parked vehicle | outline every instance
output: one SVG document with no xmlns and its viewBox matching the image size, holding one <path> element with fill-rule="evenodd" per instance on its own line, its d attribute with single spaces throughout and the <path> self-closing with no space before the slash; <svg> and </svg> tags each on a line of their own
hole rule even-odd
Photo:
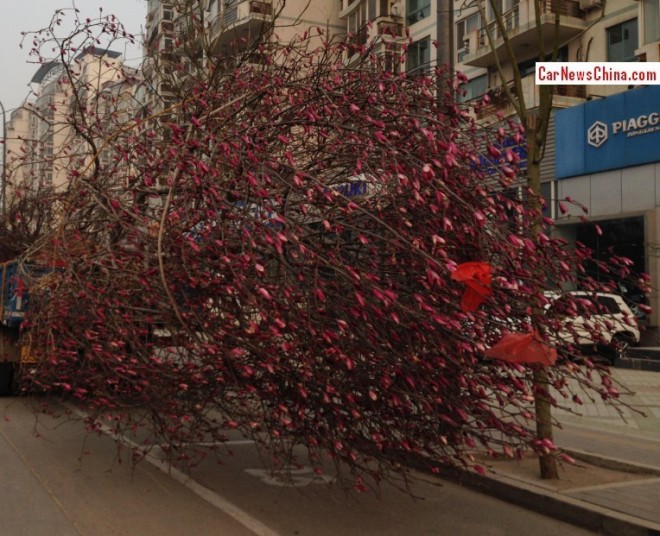
<svg viewBox="0 0 660 536">
<path fill-rule="evenodd" d="M 28 293 L 29 281 L 43 274 L 48 270 L 41 267 L 26 264 L 20 261 L 15 260 L 0 264 L 0 288 L 1 292 L 0 307 L 0 396 L 10 395 L 14 388 L 16 375 L 21 363 L 30 359 L 20 343 L 20 326 L 24 319 L 29 300 Z"/>
<path fill-rule="evenodd" d="M 549 293 L 545 295 L 552 301 L 547 307 L 548 315 L 557 319 L 559 323 L 557 332 L 554 336 L 559 344 L 565 343 L 595 349 L 612 363 L 623 354 L 629 345 L 639 344 L 640 332 L 636 316 L 621 296 L 614 294 L 573 291 L 564 293 Z"/>
<path fill-rule="evenodd" d="M 648 307 L 648 298 L 647 294 L 637 287 L 633 285 L 625 285 L 619 281 L 618 286 L 619 292 L 639 322 L 646 319 L 648 315 L 644 310 L 644 306 Z"/>
</svg>

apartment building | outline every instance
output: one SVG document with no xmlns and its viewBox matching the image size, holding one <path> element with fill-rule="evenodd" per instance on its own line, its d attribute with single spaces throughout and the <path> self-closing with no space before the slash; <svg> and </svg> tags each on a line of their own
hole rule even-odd
<svg viewBox="0 0 660 536">
<path fill-rule="evenodd" d="M 6 160 L 5 170 L 8 181 L 5 185 L 4 195 L 10 200 L 14 197 L 17 185 L 30 186 L 29 182 L 35 175 L 32 168 L 33 162 L 29 160 L 32 144 L 32 134 L 35 130 L 37 118 L 27 111 L 25 104 L 12 112 L 6 126 Z"/>
<path fill-rule="evenodd" d="M 149 0 L 146 30 L 147 38 L 145 44 L 148 48 L 168 51 L 182 44 L 181 37 L 186 37 L 190 41 L 199 37 L 194 27 L 197 22 L 205 32 L 211 52 L 219 55 L 232 52 L 241 48 L 247 48 L 254 43 L 266 39 L 288 42 L 295 36 L 311 28 L 322 28 L 330 34 L 341 32 L 342 28 L 339 19 L 340 3 L 330 0 L 316 0 L 312 2 L 301 0 L 284 1 L 280 0 Z M 195 22 L 191 23 L 190 15 L 195 18 Z"/>
<path fill-rule="evenodd" d="M 87 49 L 80 52 L 71 63 L 68 75 L 60 63 L 52 62 L 42 65 L 30 81 L 33 92 L 21 107 L 13 112 L 7 125 L 7 202 L 20 189 L 35 192 L 44 188 L 62 189 L 67 185 L 69 171 L 74 160 L 78 162 L 92 157 L 71 126 L 71 115 L 88 121 L 95 120 L 105 114 L 104 100 L 99 98 L 110 85 L 120 83 L 125 77 L 119 53 L 103 49 Z M 76 85 L 77 100 L 73 98 L 72 83 Z"/>
<path fill-rule="evenodd" d="M 8 138 L 7 179 L 7 198 L 9 202 L 18 189 L 32 191 L 53 186 L 57 187 L 64 183 L 66 174 L 66 162 L 55 156 L 61 154 L 60 149 L 66 145 L 70 135 L 66 117 L 68 107 L 62 104 L 68 100 L 61 81 L 65 71 L 59 63 L 51 62 L 41 66 L 30 81 L 36 90 L 28 98 L 21 107 L 13 112 L 7 126 Z"/>
<path fill-rule="evenodd" d="M 339 0 L 237 0 L 149 0 L 145 37 L 146 59 L 144 67 L 145 76 L 155 89 L 148 103 L 153 112 L 164 107 L 182 92 L 186 92 L 185 75 L 191 69 L 206 69 L 238 54 L 252 51 L 256 43 L 267 41 L 287 42 L 311 28 L 321 28 L 326 34 L 334 35 L 344 31 L 339 16 L 341 6 Z M 253 52 L 248 61 L 256 63 L 261 61 Z"/>
</svg>

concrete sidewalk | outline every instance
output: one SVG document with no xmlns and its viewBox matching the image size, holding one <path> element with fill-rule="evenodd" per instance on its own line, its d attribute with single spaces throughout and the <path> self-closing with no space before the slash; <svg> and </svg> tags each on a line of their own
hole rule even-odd
<svg viewBox="0 0 660 536">
<path fill-rule="evenodd" d="M 599 533 L 615 536 L 642 535 L 660 536 L 660 373 L 626 369 L 613 369 L 613 378 L 631 391 L 621 397 L 635 409 L 621 408 L 621 414 L 599 399 L 581 406 L 561 400 L 568 406 L 567 410 L 554 410 L 554 416 L 562 423 L 555 433 L 555 441 L 562 449 L 580 459 L 599 466 L 632 472 L 628 480 L 564 489 L 548 481 L 541 481 L 534 475 L 527 476 L 505 464 L 500 464 L 483 476 L 471 473 L 457 476 L 460 481 L 488 493 L 541 513 L 584 527 Z M 581 417 L 573 414 L 568 409 L 581 413 Z"/>
</svg>

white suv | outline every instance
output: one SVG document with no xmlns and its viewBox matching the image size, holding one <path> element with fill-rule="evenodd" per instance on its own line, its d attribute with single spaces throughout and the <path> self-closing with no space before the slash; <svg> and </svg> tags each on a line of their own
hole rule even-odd
<svg viewBox="0 0 660 536">
<path fill-rule="evenodd" d="M 547 293 L 546 297 L 551 301 L 546 310 L 550 316 L 557 320 L 555 337 L 558 341 L 585 347 L 595 347 L 601 350 L 611 363 L 624 352 L 628 345 L 640 343 L 640 332 L 636 317 L 621 296 L 614 294 L 572 291 L 563 293 Z"/>
</svg>

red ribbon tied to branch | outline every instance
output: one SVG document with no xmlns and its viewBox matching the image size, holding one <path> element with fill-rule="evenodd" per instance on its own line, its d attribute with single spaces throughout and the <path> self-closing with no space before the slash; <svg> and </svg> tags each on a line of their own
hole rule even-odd
<svg viewBox="0 0 660 536">
<path fill-rule="evenodd" d="M 493 358 L 512 363 L 540 363 L 544 365 L 553 365 L 557 358 L 557 350 L 541 342 L 539 334 L 536 331 L 528 333 L 506 333 L 499 342 L 485 352 L 486 357 Z"/>
<path fill-rule="evenodd" d="M 474 261 L 476 262 L 466 262 L 459 265 L 451 275 L 452 280 L 466 283 L 466 288 L 461 303 L 461 309 L 465 312 L 471 312 L 476 310 L 492 293 L 491 285 L 492 281 L 491 265 L 487 263 Z"/>
</svg>

